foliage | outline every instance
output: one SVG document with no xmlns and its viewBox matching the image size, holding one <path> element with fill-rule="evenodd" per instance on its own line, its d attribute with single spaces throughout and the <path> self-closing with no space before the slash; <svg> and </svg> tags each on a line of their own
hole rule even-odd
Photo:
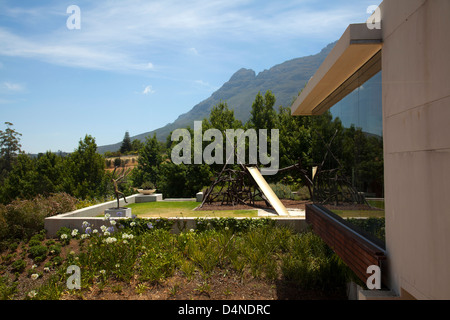
<svg viewBox="0 0 450 320">
<path fill-rule="evenodd" d="M 19 154 L 12 169 L 4 181 L 3 185 L 0 189 L 0 203 L 7 204 L 16 199 L 31 199 L 39 195 L 49 195 L 53 193 L 65 192 L 80 199 L 85 199 L 102 198 L 107 196 L 109 182 L 106 176 L 104 168 L 105 165 L 103 157 L 96 152 L 97 147 L 94 139 L 90 136 L 86 136 L 84 140 L 80 140 L 79 147 L 73 153 L 66 157 L 50 152 L 43 153 L 34 158 L 24 154 Z"/>
<path fill-rule="evenodd" d="M 348 218 L 347 221 L 357 227 L 383 241 L 384 243 L 385 239 L 385 218 L 379 218 L 369 217 L 371 218 L 364 219 Z"/>
<path fill-rule="evenodd" d="M 11 264 L 12 270 L 16 272 L 21 273 L 25 270 L 27 263 L 22 259 L 18 259 Z"/>
<path fill-rule="evenodd" d="M 142 189 L 147 190 L 151 190 L 155 188 L 154 184 L 150 182 L 146 181 L 147 182 L 143 182 L 141 186 Z"/>
<path fill-rule="evenodd" d="M 277 117 L 276 112 L 274 109 L 274 106 L 276 98 L 269 89 L 263 97 L 259 91 L 252 105 L 251 115 L 248 122 L 248 126 L 257 130 L 260 129 L 271 129 L 277 127 L 275 122 Z"/>
<path fill-rule="evenodd" d="M 105 175 L 105 162 L 103 156 L 97 153 L 97 146 L 93 137 L 87 134 L 84 139 L 79 141 L 79 147 L 67 158 L 65 167 L 68 173 L 64 183 L 65 190 L 74 196 L 81 199 L 100 197 L 105 196 L 108 188 L 108 180 Z"/>
<path fill-rule="evenodd" d="M 277 183 L 275 184 L 270 184 L 270 186 L 279 199 L 292 199 L 293 197 L 292 192 L 290 187 L 282 183 Z"/>
<path fill-rule="evenodd" d="M 158 141 L 155 136 L 151 137 L 147 137 L 144 145 L 139 151 L 138 166 L 133 170 L 132 174 L 133 186 L 138 188 L 142 183 L 147 181 L 153 183 L 156 187 L 160 187 L 158 185 L 159 180 L 158 180 L 162 158 L 161 152 L 160 145 Z"/>
<path fill-rule="evenodd" d="M 18 282 L 14 282 L 6 275 L 4 276 L 0 276 L 0 300 L 8 300 L 10 299 L 16 294 L 17 290 Z"/>
<path fill-rule="evenodd" d="M 275 222 L 274 220 L 267 218 L 254 219 L 248 218 L 243 219 L 227 218 L 213 218 L 209 219 L 205 218 L 196 218 L 196 229 L 201 232 L 208 230 L 229 230 L 232 232 L 244 232 L 250 230 L 255 229 L 266 226 L 274 226 Z"/>
<path fill-rule="evenodd" d="M 350 270 L 330 248 L 325 243 L 319 236 L 311 232 L 306 232 L 291 238 L 289 242 L 289 251 L 292 254 L 283 256 L 281 268 L 284 276 L 287 280 L 292 281 L 305 288 L 319 288 L 326 289 L 344 287 L 351 274 Z"/>
<path fill-rule="evenodd" d="M 7 205 L 0 205 L 0 241 L 16 239 L 29 239 L 35 234 L 44 229 L 44 218 L 58 214 L 71 211 L 75 209 L 76 199 L 65 193 L 60 193 L 45 197 L 40 195 L 30 200 L 15 200 L 11 203 Z"/>
<path fill-rule="evenodd" d="M 129 133 L 130 132 L 126 131 L 120 148 L 120 152 L 123 154 L 125 154 L 133 150 L 132 144 Z"/>
<path fill-rule="evenodd" d="M 47 239 L 45 244 L 29 245 L 26 251 L 36 261 L 50 260 L 45 264 L 54 270 L 48 280 L 33 288 L 33 292 L 26 298 L 37 299 L 60 299 L 64 293 L 69 293 L 66 287 L 67 276 L 66 271 L 69 265 L 78 265 L 82 271 L 80 294 L 96 286 L 101 290 L 110 284 L 112 290 L 120 290 L 122 283 L 136 282 L 136 288 L 143 288 L 143 284 L 158 284 L 171 276 L 177 271 L 186 276 L 187 281 L 191 281 L 194 275 L 200 275 L 204 282 L 195 289 L 207 293 L 210 289 L 208 279 L 215 274 L 232 271 L 243 277 L 251 277 L 273 281 L 294 281 L 305 288 L 314 289 L 334 290 L 340 288 L 347 273 L 346 267 L 340 263 L 322 240 L 309 231 L 298 234 L 285 227 L 276 227 L 272 219 L 197 219 L 197 229 L 184 230 L 176 234 L 171 231 L 174 222 L 166 219 L 141 219 L 137 218 L 113 220 L 106 218 L 103 226 L 96 230 L 86 222 L 81 230 L 59 229 L 56 239 Z M 5 278 L 0 280 L 0 294 L 5 299 L 14 298 L 17 291 Z M 77 252 L 70 251 L 64 259 L 60 256 L 61 247 L 69 245 L 68 238 L 77 241 Z M 17 272 L 23 272 L 26 268 L 24 260 L 19 258 L 12 263 Z M 28 270 L 29 275 L 37 272 L 33 268 Z M 38 241 L 43 237 L 37 236 L 32 239 Z"/>
<path fill-rule="evenodd" d="M 14 159 L 20 152 L 21 144 L 19 143 L 21 134 L 11 128 L 13 124 L 9 122 L 5 122 L 6 127 L 5 131 L 0 130 L 0 182 L 11 170 L 13 165 Z"/>
<path fill-rule="evenodd" d="M 30 247 L 29 246 L 28 252 L 31 258 L 33 258 L 35 262 L 39 262 L 44 260 L 47 255 L 48 249 L 45 245 L 35 245 Z"/>
</svg>

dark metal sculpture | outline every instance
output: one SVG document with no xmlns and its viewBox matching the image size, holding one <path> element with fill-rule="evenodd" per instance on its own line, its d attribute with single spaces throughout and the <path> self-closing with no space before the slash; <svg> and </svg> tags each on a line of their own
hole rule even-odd
<svg viewBox="0 0 450 320">
<path fill-rule="evenodd" d="M 116 176 L 116 170 L 118 167 L 116 166 L 113 171 L 111 177 L 111 181 L 113 182 L 114 192 L 116 196 L 117 202 L 117 207 L 119 210 L 120 206 L 120 196 L 122 196 L 126 204 L 127 202 L 125 194 L 119 190 L 119 184 L 124 182 L 122 180 L 126 178 L 128 175 L 130 171 L 130 169 L 126 170 L 123 168 L 120 173 Z"/>
</svg>

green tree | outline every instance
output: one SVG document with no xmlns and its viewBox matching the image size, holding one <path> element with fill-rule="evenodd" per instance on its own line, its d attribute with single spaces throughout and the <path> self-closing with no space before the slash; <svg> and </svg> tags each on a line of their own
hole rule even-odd
<svg viewBox="0 0 450 320">
<path fill-rule="evenodd" d="M 66 159 L 67 176 L 64 185 L 67 192 L 78 198 L 86 199 L 106 196 L 108 181 L 105 174 L 105 162 L 103 156 L 97 153 L 97 145 L 94 138 L 87 134 L 84 139 L 79 141 L 79 147 Z"/>
<path fill-rule="evenodd" d="M 139 150 L 138 166 L 134 169 L 132 174 L 133 186 L 137 187 L 141 186 L 143 182 L 150 182 L 157 186 L 158 186 L 158 178 L 160 166 L 161 162 L 162 164 L 161 147 L 159 142 L 156 138 L 156 134 L 152 137 L 148 136 L 146 139 L 144 146 Z"/>
<path fill-rule="evenodd" d="M 33 159 L 24 154 L 19 154 L 10 172 L 4 181 L 1 190 L 1 203 L 7 204 L 17 199 L 28 199 L 36 195 L 35 187 L 38 182 L 38 177 Z"/>
<path fill-rule="evenodd" d="M 310 117 L 298 116 L 292 116 L 290 108 L 279 107 L 276 126 L 279 131 L 279 146 L 280 168 L 284 168 L 295 164 L 301 161 L 302 167 L 310 172 L 309 164 L 311 161 L 311 124 Z M 292 178 L 301 179 L 301 184 L 307 184 L 296 171 L 287 171 L 276 176 L 278 177 L 276 178 L 292 176 Z"/>
<path fill-rule="evenodd" d="M 251 115 L 249 120 L 247 124 L 250 128 L 259 129 L 269 129 L 275 128 L 276 114 L 274 107 L 276 99 L 270 90 L 268 90 L 263 97 L 260 92 L 256 96 L 254 101 L 252 105 Z"/>
<path fill-rule="evenodd" d="M 221 102 L 216 105 L 211 109 L 210 114 L 208 119 L 204 118 L 202 125 L 204 131 L 213 128 L 218 130 L 225 134 L 226 129 L 235 129 L 242 128 L 243 126 L 241 121 L 236 119 L 234 114 L 234 110 L 230 109 L 229 108 L 226 102 Z"/>
<path fill-rule="evenodd" d="M 122 144 L 120 148 L 120 152 L 123 154 L 125 154 L 133 150 L 131 141 L 130 136 L 128 131 L 126 131 L 123 139 Z"/>
<path fill-rule="evenodd" d="M 140 140 L 136 139 L 134 139 L 131 143 L 132 147 L 132 151 L 134 151 L 139 152 L 139 151 L 144 145 Z"/>
<path fill-rule="evenodd" d="M 5 131 L 0 130 L 0 181 L 2 181 L 12 169 L 13 163 L 18 154 L 21 152 L 20 136 L 23 136 L 12 128 L 13 124 L 9 122 L 5 122 L 6 127 Z"/>
</svg>

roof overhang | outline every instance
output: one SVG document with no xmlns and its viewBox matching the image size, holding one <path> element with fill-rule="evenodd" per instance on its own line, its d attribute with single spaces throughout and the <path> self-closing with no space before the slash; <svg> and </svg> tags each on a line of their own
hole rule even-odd
<svg viewBox="0 0 450 320">
<path fill-rule="evenodd" d="M 360 24 L 350 24 L 346 30 L 324 61 L 315 74 L 309 81 L 299 96 L 291 107 L 291 115 L 317 115 L 321 114 L 333 106 L 336 102 L 335 91 L 350 79 L 373 57 L 380 52 L 382 45 L 382 34 L 381 29 L 369 29 L 365 23 Z M 380 68 L 381 64 L 380 62 L 371 69 Z M 342 93 L 346 91 L 342 91 L 339 95 L 343 98 Z"/>
</svg>

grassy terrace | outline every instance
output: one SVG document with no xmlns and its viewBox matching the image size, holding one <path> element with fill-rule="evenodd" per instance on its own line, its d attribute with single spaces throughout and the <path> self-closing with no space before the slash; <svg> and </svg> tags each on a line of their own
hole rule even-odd
<svg viewBox="0 0 450 320">
<path fill-rule="evenodd" d="M 132 209 L 132 214 L 141 217 L 153 217 L 157 218 L 180 217 L 258 217 L 257 210 L 236 210 L 200 211 L 193 210 L 200 204 L 198 202 L 190 201 L 159 201 L 157 202 L 136 203 L 126 206 Z"/>
<path fill-rule="evenodd" d="M 368 209 L 361 210 L 359 209 L 340 209 L 332 208 L 331 211 L 336 214 L 344 218 L 385 218 L 384 204 L 384 200 L 372 199 L 366 200 L 373 209 L 366 210 Z"/>
</svg>

